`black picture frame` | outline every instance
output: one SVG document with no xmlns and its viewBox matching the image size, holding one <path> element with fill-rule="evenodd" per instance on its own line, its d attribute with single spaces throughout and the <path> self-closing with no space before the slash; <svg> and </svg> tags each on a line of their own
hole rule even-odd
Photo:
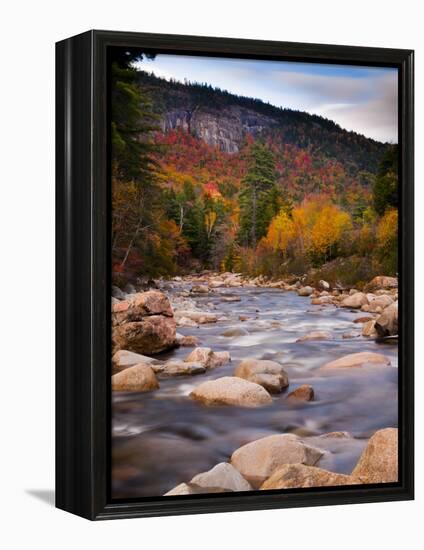
<svg viewBox="0 0 424 550">
<path fill-rule="evenodd" d="M 414 499 L 414 411 L 413 327 L 414 323 L 413 204 L 414 154 L 413 81 L 413 51 L 409 50 L 311 44 L 203 37 L 101 31 L 93 30 L 56 43 L 56 376 L 56 507 L 92 520 L 153 516 L 404 500 Z M 395 67 L 399 68 L 399 147 L 400 151 L 399 298 L 400 309 L 399 384 L 399 483 L 392 484 L 260 492 L 148 498 L 124 502 L 112 502 L 109 497 L 110 444 L 110 305 L 109 225 L 110 219 L 108 157 L 108 86 L 107 59 L 109 48 L 117 46 L 182 54 Z"/>
</svg>

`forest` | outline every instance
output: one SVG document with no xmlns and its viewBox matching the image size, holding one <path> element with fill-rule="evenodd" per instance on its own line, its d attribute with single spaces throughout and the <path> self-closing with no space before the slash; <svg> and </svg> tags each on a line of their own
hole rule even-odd
<svg viewBox="0 0 424 550">
<path fill-rule="evenodd" d="M 397 271 L 397 240 L 398 150 L 396 145 L 382 144 L 342 129 L 333 122 L 314 115 L 276 108 L 259 100 L 239 97 L 207 85 L 162 80 L 136 69 L 133 61 L 143 61 L 142 53 L 128 51 L 116 57 L 112 65 L 112 266 L 114 282 L 118 285 L 145 277 L 167 277 L 206 270 L 239 272 L 254 276 L 284 277 L 308 275 L 313 278 L 323 275 L 329 282 L 360 286 L 377 274 L 395 275 Z M 258 113 L 273 116 L 277 122 L 259 135 L 246 134 L 237 152 L 229 153 L 209 144 L 184 128 L 163 129 L 160 118 L 165 110 L 178 106 L 178 97 L 187 99 L 198 107 L 227 109 L 234 105 L 247 107 Z"/>
</svg>

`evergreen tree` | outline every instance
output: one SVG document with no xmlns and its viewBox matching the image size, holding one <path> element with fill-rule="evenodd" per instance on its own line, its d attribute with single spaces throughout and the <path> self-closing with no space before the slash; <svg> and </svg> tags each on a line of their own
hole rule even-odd
<svg viewBox="0 0 424 550">
<path fill-rule="evenodd" d="M 239 240 L 243 246 L 251 246 L 255 247 L 257 243 L 266 233 L 270 222 L 273 216 L 278 212 L 280 195 L 276 186 L 277 173 L 275 167 L 275 162 L 273 154 L 265 144 L 261 143 L 255 143 L 251 148 L 249 158 L 247 173 L 242 182 L 242 189 L 239 196 L 240 208 L 240 217 Z"/>
<path fill-rule="evenodd" d="M 395 145 L 388 149 L 381 162 L 377 176 L 376 176 L 373 188 L 373 205 L 376 212 L 381 216 L 383 215 L 387 208 L 396 208 L 398 203 L 398 147 Z"/>
<path fill-rule="evenodd" d="M 113 212 L 112 229 L 113 254 L 119 256 L 121 270 L 123 269 L 132 251 L 136 249 L 144 261 L 144 265 L 148 266 L 152 248 L 151 241 L 159 235 L 160 215 L 162 208 L 162 192 L 158 182 L 158 164 L 154 157 L 158 152 L 158 148 L 153 139 L 153 131 L 157 129 L 157 116 L 154 112 L 149 96 L 142 92 L 137 82 L 137 72 L 132 63 L 143 58 L 140 52 L 117 50 L 111 66 L 112 91 L 111 108 L 112 182 Z M 121 197 L 126 197 L 126 200 L 117 200 Z"/>
</svg>

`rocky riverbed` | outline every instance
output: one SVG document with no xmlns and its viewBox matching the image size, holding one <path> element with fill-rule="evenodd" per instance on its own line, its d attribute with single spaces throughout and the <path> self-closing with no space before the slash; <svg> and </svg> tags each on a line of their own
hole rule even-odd
<svg viewBox="0 0 424 550">
<path fill-rule="evenodd" d="M 314 288 L 300 282 L 270 281 L 260 278 L 248 280 L 233 274 L 207 274 L 155 282 L 156 289 L 143 293 L 127 287 L 127 294 L 115 287 L 113 300 L 112 431 L 113 437 L 112 488 L 113 498 L 123 498 L 196 493 L 385 482 L 395 481 L 397 477 L 397 281 L 389 277 L 375 278 L 363 290 L 332 288 L 323 280 Z"/>
</svg>

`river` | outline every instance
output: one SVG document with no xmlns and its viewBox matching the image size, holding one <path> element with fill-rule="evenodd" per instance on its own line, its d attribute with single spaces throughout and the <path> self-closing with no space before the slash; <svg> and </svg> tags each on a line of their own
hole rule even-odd
<svg viewBox="0 0 424 550">
<path fill-rule="evenodd" d="M 327 450 L 317 465 L 336 472 L 350 474 L 369 438 L 378 428 L 397 427 L 398 394 L 397 346 L 377 343 L 363 337 L 343 338 L 343 334 L 350 332 L 360 333 L 362 325 L 352 322 L 364 313 L 333 306 L 312 306 L 310 299 L 277 289 L 250 287 L 236 288 L 219 288 L 209 295 L 193 297 L 200 309 L 218 313 L 227 319 L 193 328 L 177 328 L 180 334 L 198 336 L 200 346 L 207 346 L 216 351 L 230 351 L 232 362 L 201 375 L 160 380 L 160 389 L 150 393 L 114 393 L 112 408 L 113 498 L 131 498 L 161 495 L 180 483 L 189 481 L 193 476 L 229 459 L 233 451 L 247 442 L 275 433 L 295 433 L 312 445 Z M 231 375 L 238 364 L 244 358 L 271 359 L 282 364 L 289 375 L 290 385 L 287 391 L 273 397 L 273 405 L 254 409 L 234 407 L 206 407 L 187 397 L 191 390 L 205 380 Z M 362 351 L 380 352 L 390 358 L 393 367 L 377 367 L 323 371 L 318 367 L 344 355 Z M 311 384 L 315 391 L 315 401 L 295 404 L 286 400 L 287 392 L 304 383 Z M 314 330 L 329 331 L 334 335 L 332 340 L 296 342 L 297 339 Z M 191 348 L 179 348 L 158 358 L 183 358 L 191 352 Z M 348 431 L 354 438 L 321 438 L 317 436 L 334 431 Z M 221 334 L 231 328 L 241 328 L 246 334 L 227 338 Z M 226 302 L 225 297 L 240 297 L 239 302 Z M 239 321 L 240 314 L 248 316 L 249 320 Z M 181 284 L 172 293 L 185 287 Z"/>
</svg>

